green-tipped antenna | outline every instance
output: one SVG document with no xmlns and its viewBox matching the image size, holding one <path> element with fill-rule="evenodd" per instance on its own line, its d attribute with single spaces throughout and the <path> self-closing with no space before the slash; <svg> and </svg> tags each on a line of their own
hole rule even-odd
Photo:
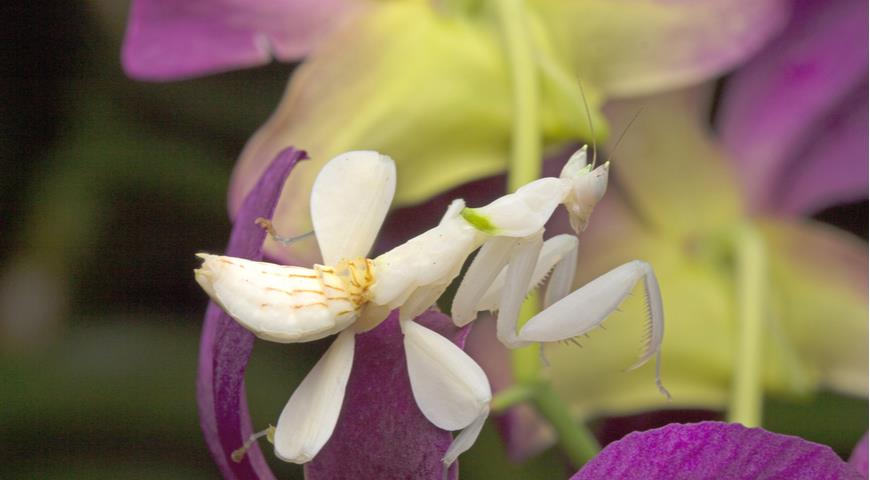
<svg viewBox="0 0 870 480">
<path fill-rule="evenodd" d="M 578 76 L 577 80 L 584 106 L 592 142 L 592 167 L 594 170 L 597 160 L 597 145 L 595 132 L 590 110 L 583 85 L 582 81 Z"/>
</svg>

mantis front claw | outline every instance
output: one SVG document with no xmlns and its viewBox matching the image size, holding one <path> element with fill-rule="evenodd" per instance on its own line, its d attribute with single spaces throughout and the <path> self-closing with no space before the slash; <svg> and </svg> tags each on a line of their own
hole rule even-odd
<svg viewBox="0 0 870 480">
<path fill-rule="evenodd" d="M 670 397 L 660 380 L 660 350 L 664 332 L 664 315 L 660 290 L 652 267 L 646 262 L 634 260 L 609 271 L 573 292 L 569 293 L 576 266 L 577 239 L 570 235 L 560 235 L 541 243 L 541 232 L 524 238 L 494 238 L 485 245 L 463 280 L 454 302 L 454 316 L 457 305 L 466 309 L 470 298 L 488 286 L 487 292 L 480 297 L 473 311 L 463 310 L 461 317 L 462 324 L 468 323 L 481 310 L 498 310 L 497 330 L 499 340 L 509 348 L 518 348 L 534 343 L 569 341 L 600 327 L 603 321 L 620 306 L 639 281 L 643 280 L 648 310 L 648 330 L 645 347 L 636 363 L 627 370 L 639 367 L 656 356 L 656 384 L 663 394 Z M 553 271 L 545 295 L 545 309 L 533 317 L 517 332 L 519 310 L 523 299 Z M 497 295 L 501 296 L 498 305 L 493 302 Z"/>
</svg>

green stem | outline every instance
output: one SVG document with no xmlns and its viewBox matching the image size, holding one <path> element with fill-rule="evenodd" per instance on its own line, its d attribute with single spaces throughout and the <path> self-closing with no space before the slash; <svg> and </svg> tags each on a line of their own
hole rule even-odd
<svg viewBox="0 0 870 480">
<path fill-rule="evenodd" d="M 536 394 L 536 387 L 524 384 L 515 384 L 501 391 L 494 395 L 490 403 L 490 410 L 497 414 L 505 411 L 512 407 L 531 399 Z"/>
<path fill-rule="evenodd" d="M 503 36 L 511 82 L 513 113 L 512 141 L 508 169 L 508 191 L 514 191 L 541 176 L 541 135 L 539 119 L 539 104 L 538 69 L 534 57 L 533 44 L 526 18 L 524 0 L 495 0 Z M 549 421 L 556 431 L 560 447 L 578 468 L 599 453 L 600 447 L 595 438 L 584 425 L 578 425 L 569 413 L 566 405 L 547 384 L 539 381 L 539 366 L 538 351 L 535 345 L 511 351 L 515 378 L 519 385 L 516 390 L 498 397 L 493 408 L 520 402 L 530 398 L 540 413 Z M 538 294 L 534 291 L 525 301 L 520 313 L 520 327 L 539 310 Z"/>
<path fill-rule="evenodd" d="M 555 429 L 557 436 L 557 440 L 561 450 L 567 455 L 575 468 L 580 468 L 600 452 L 600 445 L 589 429 L 583 424 L 578 424 L 570 414 L 565 404 L 547 384 L 540 386 L 533 398 L 534 403 L 537 409 L 549 422 Z"/>
<path fill-rule="evenodd" d="M 752 428 L 760 425 L 763 405 L 762 382 L 762 363 L 764 324 L 764 300 L 766 296 L 766 256 L 763 239 L 752 226 L 744 226 L 738 231 L 736 243 L 737 248 L 736 263 L 737 320 L 738 331 L 731 400 L 727 419 Z"/>
<path fill-rule="evenodd" d="M 513 130 L 508 172 L 508 190 L 513 191 L 526 184 L 539 178 L 541 167 L 541 133 L 539 127 L 539 97 L 537 69 L 533 53 L 533 44 L 525 17 L 525 8 L 523 0 L 495 0 L 503 36 L 511 82 L 513 113 Z"/>
<path fill-rule="evenodd" d="M 524 0 L 494 0 L 500 22 L 511 82 L 513 113 L 512 141 L 508 167 L 508 190 L 513 191 L 539 178 L 541 173 L 541 135 L 538 116 L 539 100 L 537 69 L 533 54 L 533 43 L 526 20 Z M 535 381 L 538 376 L 538 349 L 534 346 L 513 350 L 512 355 L 513 368 L 517 382 L 526 382 Z M 518 323 L 520 327 L 539 310 L 537 295 L 533 293 L 523 305 Z"/>
<path fill-rule="evenodd" d="M 512 369 L 515 381 L 519 383 L 528 383 L 538 381 L 540 368 L 540 348 L 537 344 L 511 350 Z M 518 320 L 518 327 L 521 327 L 531 318 L 540 311 L 540 305 L 538 291 L 534 290 L 528 295 L 521 308 Z"/>
</svg>

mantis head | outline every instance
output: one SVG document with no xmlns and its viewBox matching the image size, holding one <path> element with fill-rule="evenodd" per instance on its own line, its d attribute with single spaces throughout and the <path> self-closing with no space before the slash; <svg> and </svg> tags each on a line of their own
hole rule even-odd
<svg viewBox="0 0 870 480">
<path fill-rule="evenodd" d="M 563 202 L 569 213 L 570 222 L 573 230 L 578 234 L 586 229 L 591 214 L 595 206 L 602 199 L 607 187 L 609 167 L 609 161 L 597 167 L 591 164 L 587 164 L 587 146 L 583 147 L 572 155 L 561 171 L 560 178 L 571 182 L 571 188 Z"/>
</svg>

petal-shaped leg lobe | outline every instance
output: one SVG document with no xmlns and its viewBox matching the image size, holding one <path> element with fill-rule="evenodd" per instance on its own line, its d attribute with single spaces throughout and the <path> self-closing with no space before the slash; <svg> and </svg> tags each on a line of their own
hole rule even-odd
<svg viewBox="0 0 870 480">
<path fill-rule="evenodd" d="M 529 343 L 517 337 L 516 329 L 521 306 L 528 292 L 528 287 L 532 277 L 539 253 L 542 247 L 542 238 L 543 230 L 524 239 L 518 239 L 507 269 L 505 284 L 502 294 L 497 322 L 497 337 L 505 345 L 510 348 L 519 348 Z"/>
<path fill-rule="evenodd" d="M 507 263 L 511 253 L 517 242 L 515 238 L 503 237 L 494 237 L 486 242 L 481 248 L 465 274 L 454 298 L 451 309 L 451 315 L 456 326 L 463 326 L 474 320 L 479 309 L 478 305 L 487 290 L 492 288 L 494 281 Z M 500 285 L 504 284 L 503 277 Z"/>
<path fill-rule="evenodd" d="M 547 288 L 545 303 L 546 307 L 562 298 L 569 293 L 576 269 L 578 240 L 576 236 L 568 234 L 563 234 L 552 237 L 544 242 L 528 287 L 527 294 L 543 282 L 552 271 L 552 275 Z M 484 295 L 480 298 L 476 307 L 476 311 L 496 311 L 504 288 L 507 269 L 503 268 L 497 277 L 491 282 Z"/>
<path fill-rule="evenodd" d="M 372 151 L 356 151 L 342 154 L 334 158 L 323 167 L 313 185 L 311 199 L 311 218 L 325 265 L 335 265 L 342 259 L 353 259 L 367 256 L 375 240 L 392 201 L 396 186 L 396 171 L 394 162 L 388 157 Z"/>
<path fill-rule="evenodd" d="M 402 325 L 410 381 L 415 400 L 426 418 L 440 428 L 453 431 L 467 427 L 487 411 L 492 396 L 488 380 L 482 369 L 466 354 L 449 340 L 435 332 L 412 321 L 404 321 Z"/>
<path fill-rule="evenodd" d="M 347 330 L 338 335 L 334 342 L 295 391 L 281 413 L 276 428 L 274 440 L 275 454 L 283 460 L 299 464 L 309 462 L 330 438 L 335 427 L 342 405 L 353 362 L 355 341 L 353 333 Z"/>
</svg>

